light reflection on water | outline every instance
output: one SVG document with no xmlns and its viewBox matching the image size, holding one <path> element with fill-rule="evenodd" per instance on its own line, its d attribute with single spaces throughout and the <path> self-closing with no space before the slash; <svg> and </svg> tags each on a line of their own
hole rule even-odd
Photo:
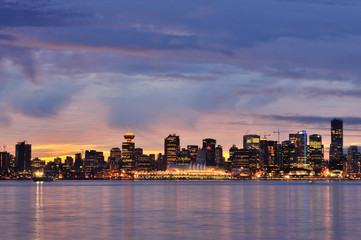
<svg viewBox="0 0 361 240">
<path fill-rule="evenodd" d="M 145 181 L 58 181 L 47 183 L 36 183 L 28 181 L 0 181 L 0 239 L 7 239 L 207 239 L 358 239 L 361 232 L 359 225 L 359 217 L 361 213 L 361 182 L 318 182 L 311 184 L 307 182 L 267 181 L 252 182 L 242 181 L 188 181 Z"/>
</svg>

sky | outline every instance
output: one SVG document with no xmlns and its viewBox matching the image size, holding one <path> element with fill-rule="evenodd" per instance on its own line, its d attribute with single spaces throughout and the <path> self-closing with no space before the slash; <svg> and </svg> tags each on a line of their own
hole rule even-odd
<svg viewBox="0 0 361 240">
<path fill-rule="evenodd" d="M 288 134 L 303 130 L 310 134 L 322 134 L 326 152 L 330 143 L 330 120 L 341 117 L 344 121 L 344 146 L 361 145 L 361 27 L 361 2 L 354 0 L 196 0 L 189 1 L 157 0 L 118 1 L 114 0 L 90 0 L 76 1 L 64 0 L 36 1 L 0 0 L 0 145 L 13 154 L 16 142 L 25 140 L 32 144 L 33 156 L 48 160 L 58 156 L 72 155 L 91 148 L 108 153 L 112 147 L 120 147 L 129 126 L 135 135 L 135 144 L 147 153 L 164 152 L 164 137 L 174 133 L 180 136 L 181 148 L 191 144 L 200 145 L 203 138 L 215 138 L 224 148 L 225 156 L 233 143 L 241 147 L 243 134 L 258 134 L 277 141 L 279 129 L 281 141 L 288 139 Z"/>
</svg>

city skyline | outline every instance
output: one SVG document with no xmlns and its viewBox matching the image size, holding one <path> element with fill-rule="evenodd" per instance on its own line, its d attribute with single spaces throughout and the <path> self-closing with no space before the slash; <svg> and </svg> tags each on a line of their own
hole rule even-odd
<svg viewBox="0 0 361 240">
<path fill-rule="evenodd" d="M 173 133 L 166 137 L 164 137 L 163 148 L 161 151 L 156 152 L 145 149 L 140 145 L 136 144 L 135 136 L 129 127 L 127 132 L 123 136 L 123 142 L 121 142 L 119 146 L 113 146 L 107 151 L 100 150 L 105 160 L 112 156 L 112 151 L 115 149 L 122 149 L 122 151 L 129 149 L 132 152 L 138 148 L 142 148 L 142 153 L 147 154 L 164 154 L 167 163 L 176 162 L 177 154 L 182 149 L 186 149 L 190 150 L 189 147 L 197 146 L 207 151 L 212 149 L 207 142 L 212 142 L 214 152 L 217 145 L 223 149 L 221 155 L 227 159 L 230 157 L 230 151 L 232 147 L 237 146 L 238 148 L 251 149 L 258 145 L 255 149 L 259 150 L 259 146 L 260 140 L 265 140 L 281 145 L 285 142 L 289 142 L 301 146 L 296 154 L 296 155 L 300 157 L 299 163 L 306 162 L 308 146 L 314 147 L 315 141 L 319 142 L 322 146 L 324 152 L 329 152 L 329 150 L 335 142 L 333 135 L 337 134 L 338 141 L 341 141 L 341 148 L 339 154 L 347 155 L 350 148 L 359 146 L 355 144 L 347 146 L 342 144 L 344 140 L 343 127 L 343 119 L 338 118 L 330 119 L 331 123 L 331 141 L 329 144 L 324 142 L 323 134 L 315 133 L 310 133 L 305 130 L 299 131 L 296 133 L 281 131 L 279 130 L 272 133 L 277 135 L 279 139 L 272 139 L 268 137 L 272 134 L 255 134 L 247 132 L 243 135 L 241 142 L 231 144 L 230 148 L 226 148 L 221 144 L 217 144 L 217 139 L 200 137 L 202 139 L 200 143 L 185 143 L 181 142 L 181 136 Z M 45 158 L 41 158 L 47 162 L 56 160 L 58 158 L 62 159 L 79 154 L 83 154 L 88 151 L 97 151 L 100 149 L 91 148 L 87 149 L 81 149 L 71 154 Z M 13 152 L 5 147 L 13 147 L 4 145 L 2 151 L 4 151 L 14 155 L 19 145 L 28 144 L 33 145 L 25 140 L 21 141 L 17 142 L 15 151 Z M 167 147 L 170 143 L 172 146 L 172 157 L 168 160 L 167 153 Z M 322 160 L 329 161 L 329 160 L 323 152 Z M 287 138 L 280 138 L 282 132 Z M 40 156 L 35 156 L 30 159 L 40 158 Z M 133 159 L 132 154 L 128 158 Z M 339 159 L 338 155 L 333 159 Z M 335 128 L 335 122 L 338 123 Z M 211 162 L 215 160 L 206 160 Z"/>
<path fill-rule="evenodd" d="M 361 95 L 360 78 L 360 37 L 361 3 L 354 1 L 268 1 L 264 0 L 173 2 L 163 0 L 130 2 L 98 1 L 77 2 L 53 0 L 48 2 L 0 0 L 0 146 L 5 145 L 8 152 L 15 153 L 15 143 L 25 140 L 32 144 L 33 157 L 50 160 L 90 149 L 102 150 L 107 157 L 111 148 L 122 146 L 123 136 L 130 125 L 136 136 L 136 144 L 149 153 L 163 152 L 163 138 L 174 132 L 180 136 L 181 146 L 201 145 L 203 138 L 214 138 L 224 149 L 224 156 L 232 145 L 242 146 L 243 134 L 267 135 L 270 140 L 278 140 L 277 130 L 281 131 L 281 141 L 288 139 L 288 134 L 306 130 L 308 135 L 321 134 L 327 158 L 330 140 L 329 119 L 340 118 L 344 121 L 344 149 L 351 145 L 361 145 L 361 118 L 357 111 Z"/>
</svg>

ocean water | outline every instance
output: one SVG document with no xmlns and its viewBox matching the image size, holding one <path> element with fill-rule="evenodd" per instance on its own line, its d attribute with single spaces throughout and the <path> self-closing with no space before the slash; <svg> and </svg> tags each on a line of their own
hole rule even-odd
<svg viewBox="0 0 361 240">
<path fill-rule="evenodd" d="M 169 240 L 174 239 L 361 239 L 361 181 L 340 182 L 315 181 L 313 184 L 306 181 L 60 181 L 40 183 L 29 181 L 0 181 L 0 239 L 165 239 Z"/>
</svg>

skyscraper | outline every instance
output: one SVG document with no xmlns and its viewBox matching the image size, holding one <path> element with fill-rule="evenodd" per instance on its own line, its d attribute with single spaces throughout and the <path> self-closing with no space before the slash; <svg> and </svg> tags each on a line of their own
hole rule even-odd
<svg viewBox="0 0 361 240">
<path fill-rule="evenodd" d="M 314 134 L 309 136 L 308 156 L 308 160 L 312 168 L 315 172 L 316 175 L 320 174 L 322 170 L 322 163 L 324 159 L 324 147 L 322 144 L 322 139 L 321 135 L 317 134 Z"/>
<path fill-rule="evenodd" d="M 307 161 L 307 134 L 305 130 L 301 131 L 300 131 L 295 134 L 289 134 L 289 140 L 295 144 L 296 159 L 297 163 L 297 167 L 306 167 Z"/>
<path fill-rule="evenodd" d="M 164 145 L 164 157 L 167 164 L 176 164 L 177 162 L 177 158 L 178 154 L 180 151 L 180 137 L 174 134 L 170 134 L 169 136 L 165 138 Z"/>
<path fill-rule="evenodd" d="M 339 119 L 332 119 L 331 122 L 331 142 L 329 156 L 329 166 L 332 171 L 342 171 L 343 167 L 343 120 Z"/>
<path fill-rule="evenodd" d="M 197 145 L 189 145 L 188 144 L 187 149 L 190 153 L 191 163 L 195 163 L 196 162 L 198 147 Z"/>
<path fill-rule="evenodd" d="M 281 167 L 286 170 L 292 168 L 297 167 L 296 149 L 295 144 L 293 141 L 283 141 L 282 144 L 282 150 L 281 163 Z"/>
<path fill-rule="evenodd" d="M 216 165 L 220 166 L 224 165 L 223 151 L 223 147 L 220 145 L 218 145 L 215 149 L 215 161 Z"/>
<path fill-rule="evenodd" d="M 27 142 L 25 141 L 23 142 L 18 142 L 16 145 L 15 166 L 18 172 L 19 171 L 30 171 L 31 169 L 31 144 L 27 144 Z"/>
<path fill-rule="evenodd" d="M 203 139 L 203 149 L 205 150 L 206 154 L 206 165 L 209 166 L 216 166 L 216 155 L 215 151 L 216 145 L 216 141 L 215 139 L 207 138 L 205 139 Z"/>
<path fill-rule="evenodd" d="M 136 137 L 129 130 L 128 133 L 125 134 L 124 137 L 126 140 L 126 142 L 123 142 L 122 145 L 122 151 L 121 153 L 122 157 L 122 161 L 121 168 L 125 170 L 130 170 L 134 169 L 136 164 L 135 153 L 135 144 L 131 141 Z"/>
<path fill-rule="evenodd" d="M 260 136 L 258 135 L 244 135 L 243 138 L 243 148 L 246 149 L 251 149 L 260 150 Z"/>
<path fill-rule="evenodd" d="M 356 146 L 351 146 L 348 148 L 347 163 L 347 174 L 354 175 L 359 173 L 360 172 L 358 164 L 361 156 L 359 152 L 358 151 L 358 147 Z"/>
<path fill-rule="evenodd" d="M 75 160 L 74 165 L 75 169 L 79 170 L 82 165 L 83 165 L 82 154 L 80 153 L 76 153 L 75 156 Z"/>
<path fill-rule="evenodd" d="M 11 154 L 5 151 L 4 152 L 0 152 L 0 175 L 6 175 L 8 173 L 10 166 Z"/>
</svg>

